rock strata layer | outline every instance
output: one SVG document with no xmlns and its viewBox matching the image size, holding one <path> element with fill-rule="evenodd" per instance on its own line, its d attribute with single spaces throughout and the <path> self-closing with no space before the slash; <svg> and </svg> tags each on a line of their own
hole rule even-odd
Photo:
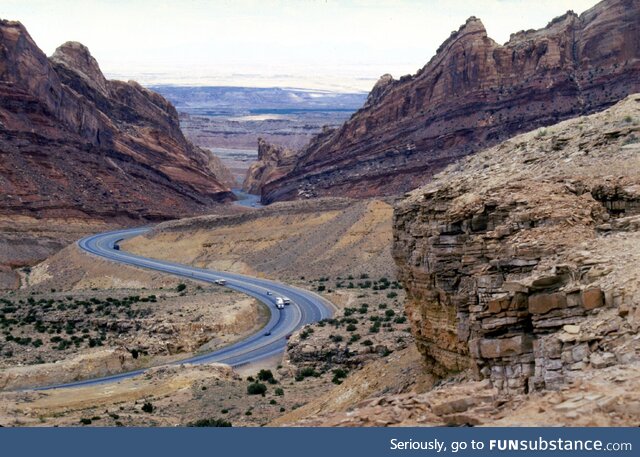
<svg viewBox="0 0 640 457">
<path fill-rule="evenodd" d="M 407 312 L 418 346 L 432 371 L 441 376 L 469 369 L 476 378 L 490 379 L 496 388 L 517 394 L 541 388 L 556 388 L 584 370 L 637 362 L 636 333 L 640 323 L 640 301 L 638 268 L 640 237 L 640 95 L 632 95 L 608 110 L 512 138 L 505 143 L 451 165 L 426 186 L 415 191 L 397 205 L 394 215 L 394 257 L 407 292 Z"/>
<path fill-rule="evenodd" d="M 1 20 L 0 25 L 0 189 L 0 214 L 16 215 L 110 219 L 121 217 L 155 220 L 200 213 L 215 204 L 233 199 L 229 189 L 222 185 L 211 170 L 209 154 L 188 142 L 182 134 L 175 108 L 164 98 L 132 81 L 108 81 L 86 47 L 74 42 L 65 43 L 49 58 L 38 48 L 21 23 Z"/>
<path fill-rule="evenodd" d="M 365 105 L 340 128 L 321 133 L 293 157 L 281 162 L 269 160 L 254 168 L 250 175 L 267 167 L 271 170 L 260 187 L 263 202 L 320 196 L 364 197 L 399 194 L 424 184 L 437 172 L 458 159 L 540 126 L 552 125 L 562 120 L 602 110 L 640 89 L 640 0 L 605 0 L 579 16 L 571 12 L 552 20 L 544 29 L 523 31 L 513 34 L 507 43 L 501 45 L 489 38 L 481 21 L 473 16 L 443 43 L 428 64 L 414 75 L 406 75 L 395 81 L 390 75 L 383 76 L 373 88 Z"/>
</svg>

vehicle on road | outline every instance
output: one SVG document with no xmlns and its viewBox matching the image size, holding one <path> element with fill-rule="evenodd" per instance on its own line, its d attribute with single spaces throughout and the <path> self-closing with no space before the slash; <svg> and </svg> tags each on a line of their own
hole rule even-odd
<svg viewBox="0 0 640 457">
<path fill-rule="evenodd" d="M 283 298 L 283 301 L 285 305 L 290 305 L 292 303 L 291 299 L 287 298 Z"/>
<path fill-rule="evenodd" d="M 277 307 L 280 305 L 284 306 L 285 303 L 282 297 L 276 297 L 275 303 Z"/>
<path fill-rule="evenodd" d="M 276 308 L 279 309 L 284 309 L 284 304 L 282 303 L 276 303 Z"/>
<path fill-rule="evenodd" d="M 274 294 L 270 291 L 268 291 L 265 293 L 269 296 L 273 295 Z"/>
<path fill-rule="evenodd" d="M 189 266 L 130 254 L 124 248 L 114 249 L 121 241 L 149 232 L 150 227 L 133 228 L 87 236 L 77 242 L 79 248 L 87 253 L 124 264 L 183 277 L 187 276 L 202 281 L 227 286 L 258 299 L 270 307 L 269 330 L 262 330 L 230 345 L 190 357 L 169 362 L 173 365 L 188 363 L 195 364 L 222 363 L 235 367 L 253 363 L 283 352 L 286 345 L 284 341 L 290 338 L 292 333 L 305 325 L 332 317 L 331 308 L 319 297 L 314 293 L 264 279 L 223 272 L 194 268 Z M 40 390 L 46 390 L 66 387 L 95 385 L 114 382 L 140 375 L 145 369 L 138 369 L 122 373 L 60 384 L 41 385 L 33 388 Z M 280 307 L 279 312 L 272 311 L 275 297 L 266 297 L 264 292 L 268 291 L 275 295 L 275 289 L 293 297 L 301 313 L 285 313 Z M 269 339 L 259 338 L 260 332 Z M 281 302 L 284 308 L 284 298 L 280 296 Z M 274 290 L 268 289 L 272 285 Z M 222 277 L 228 278 L 225 282 Z"/>
<path fill-rule="evenodd" d="M 113 246 L 114 251 L 115 250 L 119 250 L 118 251 L 120 250 L 120 246 L 116 244 Z"/>
</svg>

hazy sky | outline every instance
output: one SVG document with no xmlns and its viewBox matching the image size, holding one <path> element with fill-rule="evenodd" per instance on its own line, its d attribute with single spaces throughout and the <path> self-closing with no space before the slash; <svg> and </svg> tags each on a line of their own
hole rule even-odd
<svg viewBox="0 0 640 457">
<path fill-rule="evenodd" d="M 571 9 L 579 13 L 595 4 L 596 0 L 404 0 L 299 1 L 251 0 L 128 0 L 0 0 L 0 18 L 21 20 L 41 48 L 49 55 L 64 41 L 75 40 L 87 45 L 107 76 L 122 79 L 136 79 L 144 84 L 161 83 L 265 86 L 278 85 L 367 91 L 380 74 L 390 73 L 395 77 L 414 72 L 427 62 L 441 43 L 471 15 L 481 18 L 490 36 L 500 43 L 507 41 L 511 33 L 524 29 L 544 27 L 551 19 Z"/>
</svg>

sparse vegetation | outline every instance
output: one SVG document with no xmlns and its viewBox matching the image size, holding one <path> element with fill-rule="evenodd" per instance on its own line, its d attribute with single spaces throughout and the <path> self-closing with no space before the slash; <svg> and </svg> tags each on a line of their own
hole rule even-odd
<svg viewBox="0 0 640 457">
<path fill-rule="evenodd" d="M 247 393 L 250 395 L 262 395 L 264 396 L 267 391 L 267 387 L 265 384 L 258 382 L 253 382 L 247 386 Z"/>
<path fill-rule="evenodd" d="M 224 419 L 212 418 L 205 419 L 201 419 L 187 424 L 187 427 L 232 427 L 232 423 Z"/>
</svg>

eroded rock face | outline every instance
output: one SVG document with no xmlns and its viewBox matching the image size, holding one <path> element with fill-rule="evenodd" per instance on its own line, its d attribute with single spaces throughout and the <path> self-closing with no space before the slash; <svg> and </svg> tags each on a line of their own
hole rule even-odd
<svg viewBox="0 0 640 457">
<path fill-rule="evenodd" d="M 514 34 L 506 44 L 500 45 L 489 38 L 481 21 L 473 16 L 445 41 L 428 64 L 414 75 L 394 80 L 387 74 L 376 84 L 363 108 L 340 128 L 319 135 L 295 157 L 295 166 L 283 167 L 279 177 L 277 172 L 262 186 L 263 202 L 326 195 L 360 197 L 398 194 L 426 183 L 437 172 L 453 161 L 525 131 L 603 109 L 632 93 L 640 91 L 640 0 L 605 0 L 579 16 L 571 12 L 553 20 L 545 29 L 524 31 Z"/>
<path fill-rule="evenodd" d="M 276 178 L 281 176 L 288 171 L 287 161 L 293 156 L 294 152 L 281 146 L 271 144 L 259 137 L 258 142 L 258 160 L 250 166 L 243 184 L 243 191 L 253 194 L 259 194 L 265 183 Z"/>
<path fill-rule="evenodd" d="M 567 121 L 550 128 L 518 136 L 494 148 L 468 158 L 438 174 L 430 184 L 411 193 L 409 197 L 397 205 L 394 217 L 394 257 L 407 292 L 407 312 L 417 343 L 432 371 L 441 376 L 468 369 L 478 378 L 489 378 L 496 388 L 519 394 L 533 389 L 557 387 L 580 371 L 638 360 L 630 345 L 638 325 L 636 310 L 640 300 L 636 253 L 628 247 L 640 242 L 638 227 L 640 180 L 638 156 L 640 149 L 640 95 L 633 95 L 603 113 Z"/>
<path fill-rule="evenodd" d="M 20 23 L 0 20 L 0 188 L 0 214 L 49 217 L 113 218 L 118 216 L 149 219 L 163 219 L 202 212 L 209 206 L 232 199 L 228 188 L 220 183 L 209 167 L 209 154 L 188 142 L 181 133 L 176 109 L 164 98 L 134 82 L 107 81 L 86 47 L 78 43 L 67 43 L 58 48 L 50 60 L 43 54 Z"/>
</svg>

